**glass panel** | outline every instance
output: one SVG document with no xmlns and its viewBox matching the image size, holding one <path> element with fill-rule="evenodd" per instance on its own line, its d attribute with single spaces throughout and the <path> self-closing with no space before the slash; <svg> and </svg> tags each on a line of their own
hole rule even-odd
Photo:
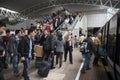
<svg viewBox="0 0 120 80">
<path fill-rule="evenodd" d="M 120 67 L 120 23 L 118 24 L 118 28 L 119 32 L 118 30 L 117 41 L 117 60 L 116 58 L 117 62 L 117 63 Z M 120 15 L 117 17 L 119 17 L 118 20 L 119 23 L 120 21 Z"/>
<path fill-rule="evenodd" d="M 106 27 L 105 32 L 105 45 L 107 45 L 107 34 L 108 30 L 107 32 L 109 25 L 109 23 L 107 23 L 105 27 Z"/>
<path fill-rule="evenodd" d="M 115 56 L 116 44 L 116 35 L 117 21 L 117 16 L 115 16 L 111 19 L 109 29 L 108 40 L 107 49 L 107 53 L 110 58 L 110 59 L 114 61 L 115 60 Z"/>
</svg>

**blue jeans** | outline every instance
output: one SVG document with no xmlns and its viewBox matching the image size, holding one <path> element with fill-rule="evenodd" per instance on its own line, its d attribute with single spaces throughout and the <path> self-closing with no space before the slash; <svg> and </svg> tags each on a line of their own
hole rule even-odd
<svg viewBox="0 0 120 80">
<path fill-rule="evenodd" d="M 89 53 L 86 53 L 82 54 L 82 55 L 85 60 L 82 70 L 82 72 L 84 72 L 88 69 L 90 64 L 91 54 Z"/>
<path fill-rule="evenodd" d="M 30 63 L 31 58 L 30 60 L 30 58 L 25 58 L 25 61 L 23 63 L 24 66 L 23 73 L 24 80 L 29 80 L 28 71 Z"/>
<path fill-rule="evenodd" d="M 18 72 L 18 68 L 19 60 L 19 56 L 18 55 L 14 55 L 13 58 L 13 70 L 16 75 Z"/>
</svg>

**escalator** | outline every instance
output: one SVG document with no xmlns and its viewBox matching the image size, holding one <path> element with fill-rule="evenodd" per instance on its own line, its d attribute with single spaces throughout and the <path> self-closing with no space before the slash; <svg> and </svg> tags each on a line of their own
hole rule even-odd
<svg viewBox="0 0 120 80">
<path fill-rule="evenodd" d="M 79 20 L 81 20 L 83 16 L 84 15 L 80 16 L 78 14 L 72 24 L 68 24 L 67 27 L 64 21 L 54 32 L 59 33 L 59 32 L 62 33 L 63 37 L 67 34 L 68 31 L 71 31 L 71 33 L 74 29 Z"/>
</svg>

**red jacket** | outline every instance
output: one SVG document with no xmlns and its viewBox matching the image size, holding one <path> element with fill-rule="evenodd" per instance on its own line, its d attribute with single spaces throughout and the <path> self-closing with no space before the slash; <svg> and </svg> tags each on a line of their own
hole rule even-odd
<svg viewBox="0 0 120 80">
<path fill-rule="evenodd" d="M 8 35 L 4 36 L 3 36 L 2 40 L 3 38 L 3 47 L 6 48 L 6 46 L 11 37 L 12 36 L 6 36 Z"/>
<path fill-rule="evenodd" d="M 50 26 L 46 26 L 45 30 L 46 30 L 50 31 L 51 29 L 51 27 Z"/>
</svg>

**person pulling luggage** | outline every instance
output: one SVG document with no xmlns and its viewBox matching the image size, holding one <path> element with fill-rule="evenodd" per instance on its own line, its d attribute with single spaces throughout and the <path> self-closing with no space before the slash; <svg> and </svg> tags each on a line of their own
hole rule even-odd
<svg viewBox="0 0 120 80">
<path fill-rule="evenodd" d="M 45 40 L 43 48 L 44 48 L 44 54 L 45 60 L 48 60 L 50 54 L 51 56 L 52 54 L 52 62 L 51 69 L 52 69 L 56 68 L 54 66 L 54 47 L 55 49 L 54 43 L 56 39 L 54 35 L 54 31 L 53 30 L 49 31 L 45 30 L 44 35 L 45 33 Z"/>
</svg>

